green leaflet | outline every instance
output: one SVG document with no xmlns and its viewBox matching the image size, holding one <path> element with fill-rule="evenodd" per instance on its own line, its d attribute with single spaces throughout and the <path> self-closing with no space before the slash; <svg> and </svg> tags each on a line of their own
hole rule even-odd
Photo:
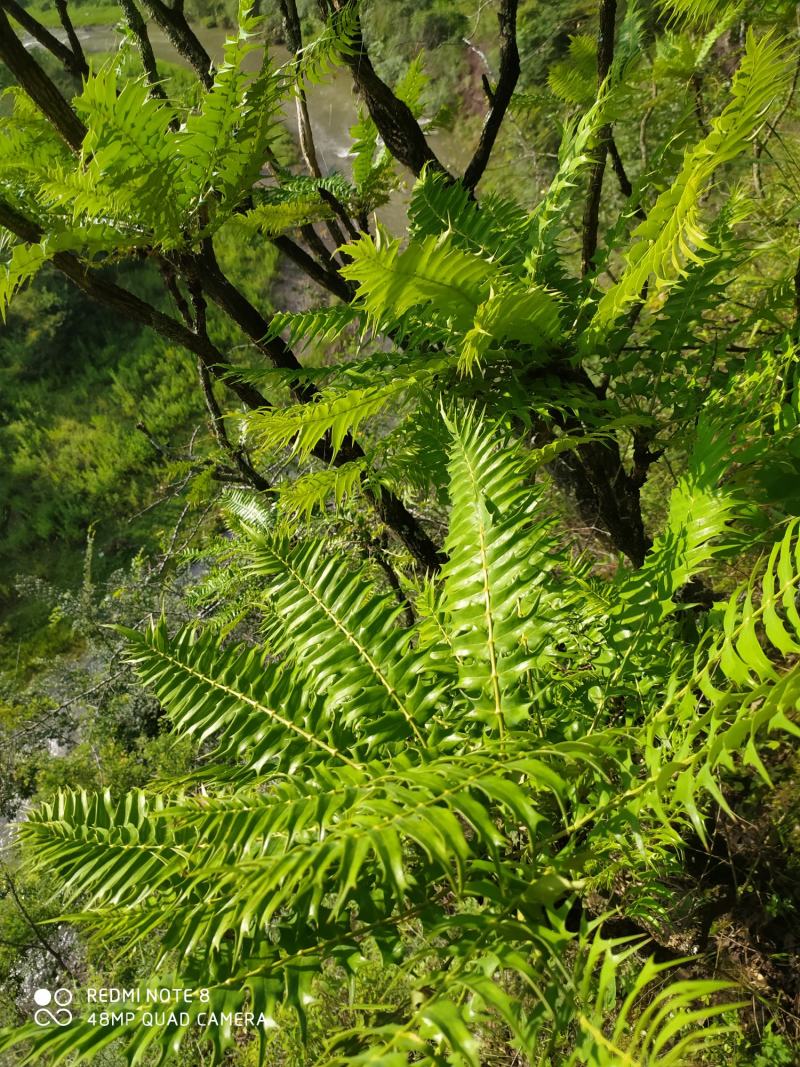
<svg viewBox="0 0 800 1067">
<path fill-rule="evenodd" d="M 390 189 L 396 182 L 394 175 L 394 160 L 385 145 L 378 151 L 379 131 L 367 109 L 359 108 L 357 122 L 349 129 L 353 141 L 351 152 L 354 158 L 352 166 L 353 180 L 362 200 L 361 207 L 370 209 L 387 199 Z M 415 117 L 421 114 L 420 98 L 428 81 L 423 67 L 424 57 L 421 52 L 411 62 L 402 78 L 398 81 L 393 90 L 396 97 L 408 105 Z"/>
<path fill-rule="evenodd" d="M 0 318 L 5 321 L 7 312 L 15 293 L 35 277 L 39 270 L 59 252 L 68 251 L 119 253 L 126 248 L 134 248 L 143 242 L 140 235 L 132 235 L 126 240 L 110 227 L 102 224 L 83 224 L 61 230 L 37 244 L 15 244 L 8 262 L 0 267 Z"/>
<path fill-rule="evenodd" d="M 278 312 L 273 316 L 268 337 L 273 338 L 288 330 L 288 342 L 292 348 L 310 345 L 316 342 L 325 343 L 334 341 L 340 337 L 346 329 L 357 321 L 357 313 L 348 305 L 342 304 L 296 312 Z"/>
<path fill-rule="evenodd" d="M 396 96 L 408 105 L 415 117 L 419 117 L 422 113 L 422 97 L 429 80 L 424 68 L 425 52 L 420 52 L 412 59 L 402 76 L 395 85 L 394 90 Z"/>
<path fill-rule="evenodd" d="M 371 745 L 378 739 L 409 735 L 421 739 L 419 719 L 424 716 L 436 694 L 425 693 L 416 674 L 416 657 L 408 655 L 408 636 L 395 626 L 398 606 L 388 597 L 378 597 L 359 572 L 350 572 L 343 561 L 328 558 L 323 543 L 305 545 L 292 550 L 287 543 L 273 539 L 258 544 L 254 557 L 255 572 L 270 576 L 270 605 L 281 621 L 275 648 L 293 657 L 297 653 L 285 636 L 302 631 L 308 636 L 308 646 L 297 660 L 298 668 L 309 677 L 310 684 L 323 696 L 332 716 L 364 736 Z M 369 646 L 363 638 L 366 633 L 370 634 Z"/>
<path fill-rule="evenodd" d="M 514 286 L 492 295 L 476 309 L 473 327 L 464 335 L 458 366 L 461 374 L 470 374 L 486 353 L 492 342 L 519 342 L 530 347 L 534 352 L 544 350 L 555 344 L 561 336 L 560 307 L 552 294 L 539 287 L 525 289 L 521 286 Z"/>
<path fill-rule="evenodd" d="M 373 163 L 374 155 L 377 148 L 378 130 L 376 125 L 367 112 L 363 109 L 359 109 L 357 122 L 350 128 L 350 134 L 353 139 L 351 151 L 353 156 L 352 172 L 355 185 L 360 191 L 369 181 L 374 180 L 380 169 L 391 167 L 391 158 L 387 152 L 383 154 L 377 163 Z"/>
<path fill-rule="evenodd" d="M 71 162 L 72 156 L 66 145 L 24 92 L 16 87 L 8 87 L 0 96 L 5 108 L 12 107 L 11 113 L 3 115 L 3 121 L 0 125 L 0 177 L 15 175 L 33 174 L 38 181 L 47 180 L 51 175 L 53 169 Z"/>
<path fill-rule="evenodd" d="M 543 638 L 541 616 L 535 626 L 524 622 L 536 604 L 536 587 L 555 560 L 547 558 L 552 548 L 546 525 L 533 522 L 535 498 L 520 489 L 521 460 L 512 451 L 499 449 L 471 423 L 451 426 L 454 444 L 449 466 L 452 500 L 451 532 L 445 544 L 448 560 L 443 569 L 443 617 L 462 685 L 475 703 L 470 713 L 502 737 L 508 724 L 516 724 L 527 712 L 513 697 L 517 677 L 532 665 Z"/>
<path fill-rule="evenodd" d="M 749 31 L 744 57 L 736 73 L 731 90 L 732 100 L 721 114 L 712 120 L 710 133 L 698 146 L 686 152 L 681 172 L 668 190 L 661 194 L 645 220 L 633 231 L 636 242 L 626 255 L 626 265 L 623 275 L 600 299 L 589 329 L 590 340 L 606 335 L 615 322 L 641 295 L 646 282 L 653 276 L 656 290 L 668 287 L 680 278 L 687 260 L 699 261 L 716 251 L 708 242 L 707 233 L 700 216 L 700 200 L 703 192 L 716 170 L 743 150 L 763 117 L 765 110 L 788 83 L 792 65 L 784 47 L 770 35 L 758 40 Z"/>
<path fill-rule="evenodd" d="M 0 314 L 5 323 L 7 311 L 15 292 L 28 281 L 33 278 L 49 257 L 41 244 L 28 245 L 24 244 L 17 244 L 13 249 L 11 257 L 3 268 L 3 276 L 0 276 Z"/>
<path fill-rule="evenodd" d="M 458 250 L 446 234 L 439 238 L 431 236 L 419 243 L 413 242 L 402 252 L 400 240 L 390 239 L 380 230 L 376 240 L 367 235 L 345 248 L 352 261 L 340 273 L 356 282 L 359 305 L 377 328 L 387 328 L 397 323 L 408 309 L 433 305 L 431 310 L 434 315 L 450 320 L 456 329 L 468 329 L 476 310 L 487 294 L 491 283 L 498 275 L 498 269 L 478 256 Z"/>
<path fill-rule="evenodd" d="M 558 61 L 551 66 L 548 73 L 548 84 L 552 91 L 560 98 L 568 102 L 586 105 L 593 103 L 596 96 L 597 74 L 597 44 L 595 38 L 585 35 L 574 35 L 570 40 L 567 58 Z"/>
<path fill-rule="evenodd" d="M 367 469 L 365 461 L 354 461 L 341 466 L 319 471 L 311 472 L 281 486 L 279 493 L 279 508 L 281 513 L 290 523 L 298 518 L 308 521 L 314 509 L 323 508 L 331 496 L 337 509 L 359 491 L 364 476 Z"/>
<path fill-rule="evenodd" d="M 299 61 L 295 69 L 296 84 L 300 86 L 303 81 L 318 83 L 347 57 L 355 54 L 354 41 L 358 28 L 358 5 L 348 5 L 341 10 L 333 12 L 327 22 L 321 35 L 304 48 L 299 55 Z"/>
<path fill-rule="evenodd" d="M 294 455 L 307 457 L 319 442 L 329 436 L 334 455 L 339 452 L 348 434 L 355 433 L 364 421 L 374 416 L 384 409 L 390 401 L 396 401 L 409 384 L 401 379 L 385 385 L 359 389 L 352 389 L 345 393 L 321 394 L 313 403 L 251 414 L 246 419 L 265 448 L 274 449 L 290 444 Z"/>
<path fill-rule="evenodd" d="M 172 240 L 180 221 L 178 187 L 179 168 L 168 135 L 168 124 L 173 116 L 163 102 L 151 97 L 146 83 L 129 80 L 120 87 L 116 71 L 109 63 L 85 81 L 82 94 L 75 99 L 75 108 L 88 127 L 82 153 L 88 166 L 75 172 L 74 182 L 84 182 L 87 199 L 82 209 L 90 216 L 101 214 L 106 191 L 113 197 L 123 220 L 126 216 L 141 217 L 147 226 L 163 232 L 165 240 Z"/>
<path fill-rule="evenodd" d="M 617 604 L 611 616 L 613 629 L 611 640 L 629 660 L 636 663 L 641 645 L 653 642 L 662 631 L 661 621 L 678 608 L 674 597 L 692 580 L 707 570 L 718 549 L 715 544 L 741 507 L 741 497 L 736 488 L 724 486 L 723 481 L 731 465 L 732 440 L 728 427 L 706 416 L 699 423 L 694 447 L 686 472 L 672 492 L 665 528 L 656 540 L 641 569 L 631 572 L 622 572 L 617 583 Z"/>
<path fill-rule="evenodd" d="M 698 651 L 691 677 L 681 686 L 677 681 L 664 707 L 653 714 L 647 729 L 654 741 L 664 733 L 667 717 L 677 718 L 680 727 L 672 735 L 671 761 L 667 764 L 656 742 L 648 750 L 648 762 L 658 779 L 659 806 L 670 798 L 684 807 L 703 841 L 705 832 L 700 806 L 700 794 L 707 791 L 726 810 L 730 810 L 717 781 L 720 769 L 734 767 L 734 756 L 756 769 L 768 783 L 770 778 L 757 752 L 762 734 L 780 730 L 800 737 L 800 730 L 791 718 L 800 706 L 800 672 L 794 662 L 780 665 L 777 659 L 800 646 L 800 618 L 795 607 L 800 576 L 800 554 L 799 519 L 789 523 L 782 539 L 774 547 L 765 566 L 757 566 L 747 582 L 734 593 L 721 610 L 721 629 L 709 631 L 708 640 Z"/>
<path fill-rule="evenodd" d="M 168 708 L 176 731 L 202 740 L 213 739 L 220 757 L 256 770 L 271 762 L 290 764 L 300 756 L 312 760 L 325 757 L 344 764 L 351 762 L 345 751 L 353 738 L 325 716 L 321 703 L 312 695 L 287 705 L 287 694 L 293 690 L 292 673 L 264 662 L 264 656 L 252 648 L 231 646 L 218 661 L 219 646 L 215 637 L 199 636 L 190 628 L 170 640 L 163 620 L 141 634 L 130 633 L 130 660 Z M 222 666 L 222 677 L 218 675 L 215 664 Z"/>
<path fill-rule="evenodd" d="M 594 137 L 604 120 L 603 110 L 605 106 L 608 89 L 603 87 L 596 101 L 577 122 L 567 122 L 558 155 L 558 167 L 546 193 L 531 215 L 531 225 L 533 232 L 532 248 L 526 262 L 527 272 L 531 279 L 541 284 L 557 285 L 561 288 L 569 288 L 562 263 L 559 244 L 567 224 L 567 212 L 572 199 L 576 194 L 584 170 L 591 161 L 590 148 Z"/>
<path fill-rule="evenodd" d="M 447 234 L 456 246 L 464 250 L 480 254 L 487 258 L 496 258 L 503 263 L 510 261 L 522 265 L 530 238 L 530 216 L 514 202 L 492 194 L 483 197 L 479 207 L 461 183 L 448 183 L 444 176 L 427 167 L 414 185 L 409 206 L 410 233 L 418 240 L 433 234 Z"/>
<path fill-rule="evenodd" d="M 660 6 L 670 16 L 672 20 L 702 27 L 707 25 L 716 19 L 726 19 L 741 9 L 742 3 L 729 0 L 660 0 Z"/>
<path fill-rule="evenodd" d="M 211 90 L 202 96 L 199 108 L 191 111 L 177 133 L 170 127 L 176 116 L 162 100 L 152 97 L 146 80 L 121 79 L 111 61 L 89 76 L 73 105 L 88 128 L 79 166 L 22 97 L 15 96 L 14 117 L 2 136 L 9 155 L 0 168 L 22 170 L 35 177 L 43 201 L 67 212 L 74 223 L 106 227 L 110 237 L 116 232 L 120 249 L 155 243 L 168 249 L 184 243 L 187 229 L 217 227 L 228 218 L 256 183 L 270 142 L 274 137 L 285 81 L 266 61 L 255 78 L 243 69 L 243 61 L 258 45 L 253 38 L 260 20 L 245 16 L 243 4 L 238 34 L 227 41 L 224 59 Z M 280 218 L 278 229 L 300 222 L 297 207 L 288 219 Z M 50 220 L 56 230 L 61 226 L 57 212 Z"/>
<path fill-rule="evenodd" d="M 241 18 L 237 36 L 229 38 L 225 46 L 224 61 L 217 73 L 212 89 L 203 97 L 200 110 L 190 114 L 175 140 L 175 157 L 180 166 L 181 198 L 183 210 L 194 214 L 204 203 L 213 208 L 213 194 L 220 196 L 227 216 L 237 205 L 239 200 L 258 177 L 266 146 L 275 132 L 283 83 L 282 75 L 272 70 L 267 55 L 257 76 L 253 78 L 242 69 L 245 57 L 260 47 L 253 38 L 261 19 Z"/>
<path fill-rule="evenodd" d="M 330 209 L 318 199 L 310 198 L 296 201 L 272 203 L 263 202 L 243 217 L 244 224 L 258 230 L 268 236 L 274 236 L 287 230 L 332 217 Z"/>
</svg>

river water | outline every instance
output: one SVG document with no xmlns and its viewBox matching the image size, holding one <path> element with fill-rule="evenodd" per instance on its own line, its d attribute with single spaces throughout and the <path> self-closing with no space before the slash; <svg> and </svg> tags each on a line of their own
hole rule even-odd
<svg viewBox="0 0 800 1067">
<path fill-rule="evenodd" d="M 358 105 L 349 71 L 336 68 L 319 84 L 308 85 L 307 98 L 319 163 L 324 174 L 339 172 L 349 177 L 351 171 L 349 130 L 356 120 Z M 440 130 L 431 133 L 429 137 L 431 146 L 445 166 L 457 173 L 462 172 L 469 159 L 470 147 L 451 132 Z M 121 37 L 111 26 L 79 27 L 76 31 L 86 53 L 112 53 L 119 47 Z M 402 186 L 394 195 L 391 202 L 379 211 L 381 221 L 395 232 L 402 232 L 411 176 L 407 171 L 402 174 Z M 195 25 L 194 31 L 215 64 L 221 60 L 227 32 L 224 28 L 211 28 Z M 148 29 L 156 59 L 184 63 L 159 27 L 151 25 Z M 297 118 L 295 104 L 290 99 L 283 106 L 286 125 L 297 137 Z M 245 67 L 255 71 L 261 63 L 261 50 L 254 50 L 245 61 Z M 284 64 L 291 56 L 281 46 L 272 46 L 271 52 L 275 62 Z M 39 47 L 27 34 L 23 39 L 27 48 Z M 63 31 L 52 30 L 62 41 L 67 39 Z"/>
</svg>

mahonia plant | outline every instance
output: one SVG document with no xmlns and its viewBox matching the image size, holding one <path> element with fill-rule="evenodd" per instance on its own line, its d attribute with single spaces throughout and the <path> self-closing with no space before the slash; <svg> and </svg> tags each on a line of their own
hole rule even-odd
<svg viewBox="0 0 800 1067">
<path fill-rule="evenodd" d="M 687 817 L 704 834 L 704 800 L 723 802 L 719 773 L 738 759 L 760 766 L 758 745 L 774 729 L 800 733 L 790 717 L 800 698 L 798 672 L 779 658 L 800 652 L 800 526 L 792 520 L 766 559 L 699 633 L 687 634 L 676 595 L 708 566 L 738 505 L 736 489 L 719 490 L 732 440 L 726 427 L 708 420 L 699 428 L 696 457 L 672 494 L 669 520 L 642 569 L 599 583 L 582 560 L 561 550 L 525 453 L 500 430 L 470 414 L 444 417 L 450 443 L 448 563 L 419 599 L 414 626 L 400 626 L 397 602 L 319 540 L 286 541 L 270 514 L 245 501 L 238 522 L 250 574 L 266 578 L 264 644 L 244 647 L 192 627 L 171 635 L 163 617 L 143 633 L 128 632 L 129 659 L 166 709 L 175 732 L 205 743 L 199 771 L 178 782 L 119 798 L 67 791 L 32 812 L 18 831 L 36 863 L 56 872 L 89 935 L 123 955 L 157 932 L 162 983 L 209 988 L 210 1002 L 190 1004 L 182 1021 L 142 1028 L 140 1004 L 122 1029 L 78 1020 L 65 1030 L 18 1029 L 3 1044 L 30 1041 L 20 1064 L 90 1055 L 120 1038 L 134 1063 L 152 1046 L 166 1059 L 205 1011 L 250 1010 L 270 1025 L 286 1005 L 303 1017 L 313 1000 L 315 978 L 331 963 L 354 975 L 374 951 L 405 974 L 413 994 L 385 1021 L 367 1014 L 356 1030 L 332 1034 L 320 1064 L 460 1063 L 479 1066 L 486 1028 L 501 1024 L 508 1044 L 534 1063 L 559 1049 L 563 1064 L 684 1064 L 713 1048 L 731 1028 L 729 982 L 706 979 L 670 979 L 663 964 L 633 959 L 642 939 L 611 938 L 574 904 L 598 859 L 678 847 Z M 212 1037 L 218 1057 L 234 1038 L 221 1027 Z"/>
<path fill-rule="evenodd" d="M 85 74 L 69 102 L 27 55 L 0 4 L 0 54 L 16 77 L 0 136 L 0 223 L 6 233 L 0 309 L 48 263 L 93 296 L 195 355 L 221 459 L 216 476 L 259 492 L 230 498 L 238 537 L 210 585 L 231 610 L 223 624 L 173 632 L 168 618 L 127 636 L 130 660 L 166 710 L 176 734 L 194 739 L 204 755 L 195 773 L 120 797 L 67 790 L 27 814 L 18 836 L 31 861 L 54 873 L 91 939 L 118 958 L 155 941 L 161 952 L 152 984 L 208 988 L 209 1000 L 158 1026 L 141 1026 L 141 1004 L 122 1026 L 21 1027 L 0 1037 L 22 1063 L 87 1061 L 118 1041 L 129 1063 L 167 1062 L 199 1024 L 199 1012 L 248 1010 L 259 1020 L 259 1060 L 270 1063 L 271 1034 L 293 1012 L 303 1029 L 320 980 L 331 972 L 354 980 L 378 958 L 398 976 L 388 1005 L 348 1004 L 355 1025 L 327 1034 L 316 1063 L 480 1067 L 495 1039 L 533 1064 L 678 1066 L 716 1055 L 736 1022 L 737 994 L 726 981 L 672 975 L 641 938 L 617 936 L 589 899 L 603 869 L 635 875 L 629 906 L 655 925 L 654 874 L 694 836 L 707 842 L 710 811 L 729 810 L 724 776 L 741 767 L 770 779 L 763 752 L 774 734 L 795 735 L 800 682 L 798 431 L 793 275 L 779 240 L 754 249 L 743 225 L 760 207 L 731 174 L 794 84 L 795 56 L 774 31 L 744 34 L 724 105 L 692 135 L 668 136 L 634 186 L 617 165 L 625 202 L 602 226 L 598 203 L 617 128 L 643 78 L 663 69 L 694 78 L 736 16 L 728 4 L 670 0 L 671 33 L 651 48 L 637 7 L 630 4 L 615 41 L 615 4 L 601 2 L 601 48 L 577 36 L 549 74 L 551 90 L 570 106 L 553 179 L 531 210 L 498 193 L 475 193 L 516 84 L 515 2 L 501 0 L 502 68 L 475 154 L 461 177 L 442 165 L 421 130 L 424 77 L 419 62 L 391 89 L 370 63 L 355 0 L 331 0 L 320 40 L 248 75 L 260 25 L 246 6 L 216 70 L 177 6 L 145 4 L 168 22 L 199 79 L 191 105 L 169 99 L 153 69 L 140 81 L 124 78 L 115 59 Z M 261 232 L 338 301 L 295 313 L 262 314 L 219 266 L 214 241 L 224 226 Z M 353 178 L 321 174 L 310 143 L 306 87 L 336 65 L 349 68 L 364 103 L 353 132 Z M 362 499 L 403 546 L 391 593 L 350 553 L 331 550 L 329 507 L 344 515 Z M 628 562 L 599 573 L 589 556 L 575 555 L 554 516 L 551 479 Z M 682 458 L 659 534 L 649 538 L 639 495 L 666 449 Z M 174 315 L 112 282 L 114 263 L 135 258 L 160 270 Z M 396 183 L 396 160 L 413 171 L 408 233 L 397 237 L 369 217 Z M 750 263 L 777 250 L 778 264 L 739 315 L 712 317 Z M 209 309 L 229 320 L 270 365 L 235 365 L 217 345 Z M 280 107 L 293 100 L 307 174 L 296 174 L 280 155 Z M 732 560 L 750 574 L 724 596 L 702 583 Z M 418 512 L 433 499 L 447 512 L 447 535 L 439 546 Z M 246 611 L 262 622 L 261 640 L 238 643 L 229 634 Z M 239 443 L 232 441 L 214 387 L 236 396 Z M 237 1038 L 227 1025 L 209 1028 L 212 1057 L 221 1062 Z M 296 353 L 336 344 L 343 358 L 305 365 Z M 275 485 L 262 473 L 277 456 L 293 473 Z M 576 198 L 587 190 L 580 251 L 575 244 Z"/>
</svg>

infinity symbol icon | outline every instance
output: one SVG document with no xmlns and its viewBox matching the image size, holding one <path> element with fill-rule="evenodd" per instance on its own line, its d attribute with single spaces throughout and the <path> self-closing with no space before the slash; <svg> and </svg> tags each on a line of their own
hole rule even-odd
<svg viewBox="0 0 800 1067">
<path fill-rule="evenodd" d="M 47 1026 L 52 1023 L 61 1026 L 68 1026 L 74 1016 L 67 1006 L 72 1003 L 73 995 L 70 990 L 62 987 L 57 989 L 52 993 L 47 989 L 41 988 L 36 990 L 34 994 L 34 1001 L 39 1006 L 34 1015 L 34 1022 L 40 1026 Z M 57 1010 L 50 1010 L 49 1005 L 54 1002 Z"/>
</svg>

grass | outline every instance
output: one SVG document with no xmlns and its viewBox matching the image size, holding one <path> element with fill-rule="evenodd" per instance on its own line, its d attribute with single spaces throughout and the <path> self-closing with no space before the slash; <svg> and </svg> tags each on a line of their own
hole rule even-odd
<svg viewBox="0 0 800 1067">
<path fill-rule="evenodd" d="M 76 6 L 70 5 L 69 11 L 73 26 L 102 25 L 114 25 L 121 17 L 120 7 L 115 3 L 89 3 Z M 57 27 L 61 25 L 57 10 L 52 3 L 40 3 L 29 4 L 28 10 L 41 24 L 47 27 Z"/>
</svg>

